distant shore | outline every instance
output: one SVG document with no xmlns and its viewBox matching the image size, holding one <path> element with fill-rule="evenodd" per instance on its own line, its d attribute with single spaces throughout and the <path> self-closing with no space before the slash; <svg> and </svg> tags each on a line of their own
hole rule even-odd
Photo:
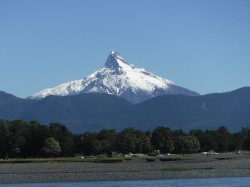
<svg viewBox="0 0 250 187">
<path fill-rule="evenodd" d="M 149 162 L 144 158 L 139 157 L 132 160 L 115 163 L 91 163 L 87 162 L 81 163 L 74 162 L 70 163 L 52 163 L 48 162 L 42 163 L 17 163 L 13 164 L 9 163 L 4 163 L 0 164 L 0 184 L 13 183 L 25 183 L 56 182 L 73 182 L 96 181 L 132 180 L 146 180 L 175 179 L 198 178 L 236 177 L 243 177 L 250 176 L 250 155 L 245 154 L 227 153 L 215 155 L 210 156 L 197 154 L 181 155 L 182 160 L 174 161 L 161 161 L 159 156 L 155 161 Z"/>
</svg>

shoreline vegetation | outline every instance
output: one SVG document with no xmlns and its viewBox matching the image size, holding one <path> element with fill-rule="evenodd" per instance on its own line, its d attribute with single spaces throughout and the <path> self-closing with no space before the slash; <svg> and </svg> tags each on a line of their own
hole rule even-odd
<svg viewBox="0 0 250 187">
<path fill-rule="evenodd" d="M 130 153 L 145 154 L 152 156 L 169 153 L 172 154 L 186 154 L 212 151 L 219 152 L 230 152 L 243 150 L 250 151 L 250 129 L 244 128 L 239 132 L 230 133 L 226 127 L 222 126 L 214 130 L 204 130 L 194 129 L 188 132 L 184 132 L 183 130 L 172 130 L 166 127 L 158 127 L 150 131 L 144 131 L 131 128 L 126 128 L 120 131 L 117 131 L 113 129 L 104 129 L 98 132 L 84 132 L 81 134 L 72 134 L 64 125 L 56 123 L 52 123 L 48 125 L 43 125 L 36 121 L 27 122 L 20 120 L 15 120 L 13 121 L 0 121 L 0 159 L 21 158 L 72 157 L 78 155 L 82 156 L 101 155 L 112 157 L 113 156 L 122 156 Z"/>
<path fill-rule="evenodd" d="M 250 176 L 250 133 L 249 128 L 244 128 L 239 132 L 232 133 L 222 126 L 215 130 L 192 130 L 188 133 L 181 130 L 172 130 L 166 127 L 158 127 L 151 131 L 144 131 L 127 128 L 120 131 L 110 130 L 104 129 L 98 132 L 86 132 L 76 135 L 71 133 L 66 127 L 61 124 L 53 123 L 49 125 L 43 125 L 36 121 L 32 121 L 28 123 L 20 120 L 12 121 L 0 121 L 0 183 L 18 183 L 63 182 L 98 181 L 129 180 L 146 180 L 169 179 L 196 178 L 225 177 L 243 177 Z"/>
</svg>

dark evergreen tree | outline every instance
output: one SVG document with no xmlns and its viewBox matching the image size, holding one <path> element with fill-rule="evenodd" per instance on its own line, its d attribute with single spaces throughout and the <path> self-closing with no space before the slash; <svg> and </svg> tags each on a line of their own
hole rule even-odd
<svg viewBox="0 0 250 187">
<path fill-rule="evenodd" d="M 8 127 L 10 135 L 9 138 L 8 142 L 9 146 L 9 156 L 14 157 L 25 157 L 27 156 L 27 152 L 25 150 L 25 146 L 28 135 L 28 124 L 23 121 L 19 120 L 13 120 L 15 121 L 8 122 Z"/>
<path fill-rule="evenodd" d="M 151 137 L 151 133 L 146 133 L 143 131 L 137 130 L 135 133 L 135 134 L 137 138 L 136 147 L 135 151 L 138 153 L 150 153 L 152 150 Z"/>
<path fill-rule="evenodd" d="M 159 150 L 164 153 L 170 153 L 174 151 L 174 140 L 173 133 L 169 128 L 163 127 L 159 127 L 155 129 L 152 134 L 152 145 L 153 145 L 155 149 Z"/>
<path fill-rule="evenodd" d="M 117 134 L 115 130 L 110 130 L 104 129 L 102 130 L 98 133 L 97 138 L 100 142 L 101 146 L 100 151 L 102 153 L 107 153 L 109 155 L 113 154 L 112 153 L 112 152 L 116 152 L 117 150 L 116 144 L 117 140 Z"/>
<path fill-rule="evenodd" d="M 47 135 L 47 137 L 53 137 L 59 142 L 61 149 L 61 156 L 68 156 L 73 154 L 74 150 L 74 139 L 72 134 L 64 125 L 57 123 L 51 123 L 48 128 Z"/>
<path fill-rule="evenodd" d="M 0 158 L 4 158 L 8 156 L 8 141 L 10 137 L 9 131 L 8 129 L 5 121 L 0 121 Z"/>
<path fill-rule="evenodd" d="M 220 152 L 226 152 L 228 150 L 230 141 L 230 136 L 231 136 L 226 127 L 222 126 L 220 127 L 219 128 L 219 129 L 215 131 L 215 135 L 214 139 L 216 140 L 216 145 L 217 143 L 215 151 Z"/>
<path fill-rule="evenodd" d="M 229 151 L 233 151 L 238 150 L 236 151 L 244 149 L 244 143 L 247 138 L 249 130 L 248 128 L 241 128 L 243 129 L 239 132 L 237 132 L 231 135 L 230 144 L 228 150 Z"/>
<path fill-rule="evenodd" d="M 247 133 L 245 140 L 243 144 L 243 148 L 246 150 L 250 150 L 250 131 L 248 128 Z"/>
<path fill-rule="evenodd" d="M 130 152 L 135 153 L 136 151 L 136 149 L 137 139 L 135 130 L 132 128 L 127 128 L 123 130 L 118 134 L 117 143 L 117 147 L 119 152 L 124 153 L 128 153 Z"/>
<path fill-rule="evenodd" d="M 81 135 L 80 134 L 79 143 L 79 152 L 85 155 L 94 155 L 100 153 L 101 147 L 101 143 L 98 139 L 98 134 L 96 133 L 87 132 Z"/>
<path fill-rule="evenodd" d="M 47 127 L 43 125 L 36 121 L 32 121 L 29 123 L 28 134 L 26 140 L 25 146 L 25 150 L 27 154 L 28 157 L 36 157 L 40 156 L 41 150 L 47 137 L 46 136 Z"/>
<path fill-rule="evenodd" d="M 175 139 L 174 148 L 174 152 L 177 153 L 195 153 L 199 151 L 200 149 L 200 145 L 199 141 L 196 137 L 192 136 L 184 135 L 186 136 L 180 136 Z"/>
</svg>

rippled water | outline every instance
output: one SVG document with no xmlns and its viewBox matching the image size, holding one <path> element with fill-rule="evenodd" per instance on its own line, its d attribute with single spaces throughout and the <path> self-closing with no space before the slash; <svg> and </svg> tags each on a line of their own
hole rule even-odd
<svg viewBox="0 0 250 187">
<path fill-rule="evenodd" d="M 22 184 L 4 184 L 0 185 L 0 187 L 53 187 L 57 186 L 64 187 L 141 187 L 184 187 L 182 186 L 189 187 L 199 187 L 203 186 L 210 187 L 245 187 L 250 186 L 250 177 L 241 177 L 239 178 L 220 178 L 198 179 L 189 179 L 167 180 L 153 180 L 131 181 L 114 181 L 92 182 L 83 182 L 55 183 L 44 183 Z"/>
</svg>

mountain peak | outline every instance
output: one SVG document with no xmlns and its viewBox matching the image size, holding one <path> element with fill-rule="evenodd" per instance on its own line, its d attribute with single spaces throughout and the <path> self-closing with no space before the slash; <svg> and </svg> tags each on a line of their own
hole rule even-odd
<svg viewBox="0 0 250 187">
<path fill-rule="evenodd" d="M 60 85 L 53 88 L 48 88 L 36 93 L 29 98 L 40 99 L 48 96 L 49 95 L 61 95 L 59 96 L 73 95 L 81 93 L 102 93 L 114 95 L 124 98 L 133 103 L 138 103 L 157 96 L 168 94 L 178 94 L 189 95 L 193 96 L 198 94 L 190 90 L 180 87 L 176 85 L 171 81 L 158 76 L 142 68 L 137 68 L 134 66 L 127 63 L 119 54 L 119 53 L 114 50 L 110 52 L 108 57 L 103 67 L 93 73 L 87 77 L 83 79 L 68 82 Z"/>
<path fill-rule="evenodd" d="M 116 57 L 120 55 L 119 54 L 117 51 L 113 50 L 112 50 L 109 55 Z"/>
<path fill-rule="evenodd" d="M 123 63 L 127 64 L 127 62 L 121 57 L 117 51 L 112 50 L 109 54 L 109 55 L 104 66 L 108 68 L 115 69 L 116 69 Z"/>
</svg>

